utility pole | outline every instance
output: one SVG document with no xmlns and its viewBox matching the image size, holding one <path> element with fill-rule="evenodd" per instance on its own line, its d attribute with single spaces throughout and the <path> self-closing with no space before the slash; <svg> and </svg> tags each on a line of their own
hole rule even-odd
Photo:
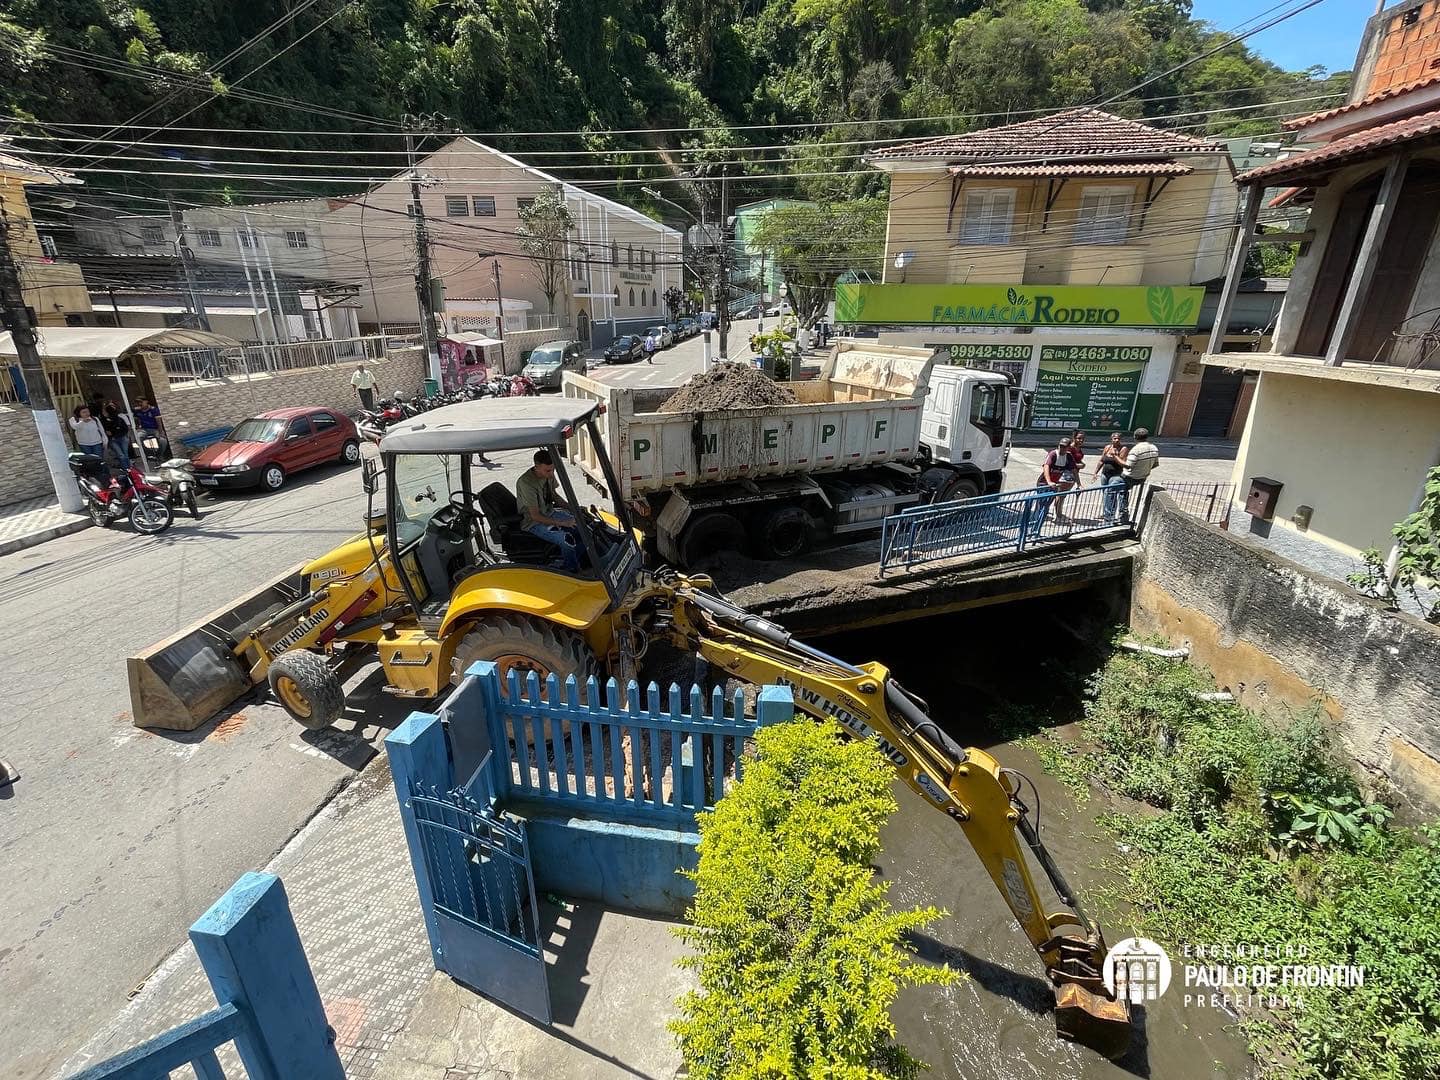
<svg viewBox="0 0 1440 1080">
<path fill-rule="evenodd" d="M 721 186 L 717 286 L 717 316 L 719 331 L 719 358 L 722 363 L 728 360 L 729 298 L 729 269 L 728 176 L 721 174 Z"/>
<path fill-rule="evenodd" d="M 405 136 L 411 198 L 410 211 L 413 223 L 416 248 L 416 262 L 415 285 L 422 335 L 427 354 L 427 366 L 431 377 L 438 385 L 441 379 L 438 351 L 438 336 L 430 301 L 431 289 L 428 233 L 420 193 L 420 179 L 416 169 L 414 135 L 407 131 Z"/>
<path fill-rule="evenodd" d="M 497 254 L 492 264 L 493 274 L 496 292 L 497 312 L 497 335 L 500 342 L 501 360 L 501 373 L 509 375 L 505 341 L 505 321 L 500 266 Z"/>
<path fill-rule="evenodd" d="M 60 508 L 66 513 L 79 513 L 82 508 L 79 492 L 68 466 L 68 447 L 52 399 L 38 350 L 33 313 L 24 301 L 18 270 L 11 249 L 8 217 L 0 206 L 0 321 L 10 332 L 18 357 L 29 404 Z"/>
<path fill-rule="evenodd" d="M 766 265 L 766 253 L 762 251 L 760 263 L 759 286 L 758 290 L 760 315 L 758 328 L 760 332 L 764 332 L 764 321 L 766 314 L 766 290 L 767 280 L 765 275 Z"/>
<path fill-rule="evenodd" d="M 181 262 L 186 284 L 190 314 L 202 330 L 209 332 L 211 327 L 201 294 L 198 288 L 194 267 L 195 257 L 187 242 L 186 227 L 181 213 L 168 196 L 167 198 L 169 213 L 177 233 L 176 246 Z"/>
</svg>

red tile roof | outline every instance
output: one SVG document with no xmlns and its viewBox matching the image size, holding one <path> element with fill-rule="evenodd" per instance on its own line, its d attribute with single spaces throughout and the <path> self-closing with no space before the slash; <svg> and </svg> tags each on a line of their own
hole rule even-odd
<svg viewBox="0 0 1440 1080">
<path fill-rule="evenodd" d="M 1102 163 L 1049 165 L 962 165 L 949 167 L 950 174 L 968 178 L 980 177 L 1001 178 L 1087 177 L 1104 176 L 1127 177 L 1154 176 L 1180 176 L 1193 172 L 1192 167 L 1180 162 L 1134 162 L 1126 164 L 1106 164 Z"/>
<path fill-rule="evenodd" d="M 1235 179 L 1244 185 L 1264 180 L 1268 185 L 1280 182 L 1296 182 L 1312 179 L 1318 174 L 1341 166 L 1353 160 L 1372 156 L 1378 151 L 1401 144 L 1425 138 L 1440 133 L 1440 109 L 1346 135 L 1323 146 L 1242 173 Z"/>
<path fill-rule="evenodd" d="M 898 144 L 873 150 L 868 157 L 877 160 L 917 158 L 981 159 L 1001 157 L 1039 159 L 1064 158 L 1112 158 L 1117 155 L 1161 155 L 1226 152 L 1222 144 L 1155 127 L 1098 110 L 1081 108 L 978 131 Z"/>
<path fill-rule="evenodd" d="M 1440 82 L 1440 74 L 1414 82 L 1393 87 L 1371 94 L 1360 100 L 1308 115 L 1285 121 L 1282 126 L 1288 129 L 1299 129 L 1315 123 L 1358 110 L 1370 105 L 1400 97 L 1411 91 L 1431 86 Z"/>
</svg>

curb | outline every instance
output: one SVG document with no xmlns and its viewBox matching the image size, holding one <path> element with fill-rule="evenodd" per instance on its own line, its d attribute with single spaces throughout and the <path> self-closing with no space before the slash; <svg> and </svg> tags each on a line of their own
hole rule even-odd
<svg viewBox="0 0 1440 1080">
<path fill-rule="evenodd" d="M 70 521 L 25 535 L 11 540 L 0 542 L 0 557 L 39 545 L 48 541 L 92 527 L 93 523 L 87 517 L 79 520 Z"/>
</svg>

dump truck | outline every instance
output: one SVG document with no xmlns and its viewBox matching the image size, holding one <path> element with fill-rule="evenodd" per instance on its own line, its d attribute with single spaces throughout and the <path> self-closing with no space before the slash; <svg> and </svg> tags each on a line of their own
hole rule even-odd
<svg viewBox="0 0 1440 1080">
<path fill-rule="evenodd" d="M 934 350 L 841 341 L 831 350 L 817 379 L 783 384 L 796 396 L 796 404 L 699 412 L 660 412 L 660 408 L 680 387 L 617 385 L 567 373 L 563 394 L 603 403 L 603 443 L 619 477 L 623 500 L 643 499 L 649 506 L 648 523 L 661 556 L 677 566 L 691 566 L 716 553 L 746 549 L 767 560 L 803 554 L 816 540 L 878 529 L 886 516 L 910 505 L 967 498 L 1001 491 L 1010 447 L 1010 417 L 1019 413 L 1022 392 L 1002 373 L 951 366 Z M 605 483 L 596 459 L 583 445 L 572 444 L 572 460 L 598 488 Z"/>
<path fill-rule="evenodd" d="M 716 679 L 791 686 L 797 711 L 873 744 L 922 802 L 958 825 L 1053 985 L 1059 1033 L 1115 1057 L 1123 1053 L 1131 1035 L 1128 1005 L 1104 981 L 1107 947 L 1101 929 L 1085 914 L 1040 837 L 1036 808 L 1025 802 L 1026 780 L 982 749 L 962 747 L 880 663 L 850 664 L 794 639 L 786 630 L 716 595 L 712 579 L 647 565 L 620 486 L 605 452 L 602 404 L 586 397 L 487 399 L 441 408 L 400 423 L 365 449 L 364 477 L 370 500 L 364 532 L 273 585 L 130 660 L 135 720 L 195 726 L 194 717 L 265 683 L 292 717 L 313 730 L 336 723 L 346 708 L 342 671 L 355 657 L 377 657 L 391 693 L 431 701 L 459 680 L 476 660 L 492 661 L 502 676 L 575 677 L 582 688 L 590 677 L 644 678 L 643 664 L 657 643 L 690 655 Z M 524 530 L 513 493 L 489 477 L 485 455 L 542 448 L 549 452 L 564 501 L 573 513 L 580 569 L 561 569 L 553 545 Z M 611 497 L 606 507 L 585 506 L 565 465 L 567 445 L 583 439 Z"/>
</svg>

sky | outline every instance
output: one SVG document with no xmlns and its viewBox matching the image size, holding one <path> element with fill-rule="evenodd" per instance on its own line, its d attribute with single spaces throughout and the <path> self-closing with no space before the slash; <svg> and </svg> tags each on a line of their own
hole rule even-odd
<svg viewBox="0 0 1440 1080">
<path fill-rule="evenodd" d="M 1247 44 L 1255 51 L 1288 70 L 1301 70 L 1319 63 L 1330 70 L 1349 70 L 1353 64 L 1360 37 L 1366 22 L 1376 11 L 1377 0 L 1323 0 L 1320 4 L 1293 17 L 1273 28 L 1247 39 Z M 1273 4 L 1269 0 L 1193 0 L 1193 17 L 1214 23 L 1218 29 L 1228 30 L 1245 22 Z"/>
</svg>

